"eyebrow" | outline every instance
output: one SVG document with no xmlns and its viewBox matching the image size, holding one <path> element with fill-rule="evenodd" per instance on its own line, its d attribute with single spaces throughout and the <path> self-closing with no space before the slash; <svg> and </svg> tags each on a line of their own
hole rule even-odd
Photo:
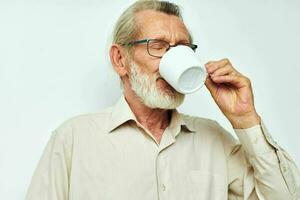
<svg viewBox="0 0 300 200">
<path fill-rule="evenodd" d="M 165 37 L 167 36 L 161 35 L 155 35 L 157 36 L 153 35 L 155 36 L 151 38 L 152 37 L 148 37 L 148 38 L 155 39 L 163 40 L 167 42 L 171 42 Z M 190 42 L 189 43 L 189 38 L 185 39 L 182 39 L 175 43 L 179 44 L 177 43 L 182 44 L 189 44 Z"/>
</svg>

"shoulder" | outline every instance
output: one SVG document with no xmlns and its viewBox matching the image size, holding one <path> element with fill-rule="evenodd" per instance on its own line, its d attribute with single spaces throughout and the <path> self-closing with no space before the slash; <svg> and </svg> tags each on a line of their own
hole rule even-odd
<svg viewBox="0 0 300 200">
<path fill-rule="evenodd" d="M 223 127 L 215 120 L 207 118 L 201 117 L 193 116 L 182 114 L 180 114 L 188 129 L 192 130 L 196 136 L 200 139 L 217 140 L 221 142 L 226 150 L 230 151 L 233 149 L 238 148 L 239 144 L 238 140 L 234 138 L 232 134 Z"/>
<path fill-rule="evenodd" d="M 197 133 L 199 132 L 203 132 L 207 131 L 215 133 L 219 133 L 221 127 L 218 122 L 212 119 L 202 117 L 192 116 L 180 113 L 181 117 L 185 123 L 187 127 Z"/>
<path fill-rule="evenodd" d="M 110 120 L 112 109 L 112 107 L 108 107 L 100 111 L 92 113 L 87 113 L 74 116 L 69 118 L 64 121 L 56 128 L 53 131 L 56 136 L 61 138 L 70 137 L 79 132 L 86 132 L 92 129 L 99 129 L 103 131 L 106 129 L 105 125 L 107 125 L 109 120 Z"/>
</svg>

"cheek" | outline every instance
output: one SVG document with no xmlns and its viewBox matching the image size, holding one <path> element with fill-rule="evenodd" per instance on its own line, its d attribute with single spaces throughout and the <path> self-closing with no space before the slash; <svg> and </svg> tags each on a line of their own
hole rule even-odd
<svg viewBox="0 0 300 200">
<path fill-rule="evenodd" d="M 150 74 L 154 73 L 158 73 L 159 69 L 159 64 L 161 59 L 150 56 L 147 52 L 144 52 L 136 51 L 133 59 L 135 63 L 139 66 L 140 66 L 142 72 Z M 144 54 L 145 53 L 147 54 Z"/>
<path fill-rule="evenodd" d="M 142 66 L 144 66 L 144 69 L 142 69 L 149 73 L 153 74 L 157 74 L 159 71 L 159 67 L 160 59 L 155 58 L 151 58 L 149 59 L 143 63 L 142 62 Z"/>
</svg>

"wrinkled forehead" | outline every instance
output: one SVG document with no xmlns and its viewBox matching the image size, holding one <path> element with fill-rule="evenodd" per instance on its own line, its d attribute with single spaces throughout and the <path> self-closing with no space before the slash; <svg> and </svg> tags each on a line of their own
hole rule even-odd
<svg viewBox="0 0 300 200">
<path fill-rule="evenodd" d="M 189 34 L 187 29 L 185 25 L 182 20 L 178 17 L 174 15 L 165 14 L 165 13 L 152 10 L 145 10 L 139 12 L 135 14 L 135 22 L 137 26 L 138 30 L 138 39 L 146 38 L 163 39 L 169 42 L 172 42 L 169 40 L 176 40 L 185 41 L 189 42 Z"/>
</svg>

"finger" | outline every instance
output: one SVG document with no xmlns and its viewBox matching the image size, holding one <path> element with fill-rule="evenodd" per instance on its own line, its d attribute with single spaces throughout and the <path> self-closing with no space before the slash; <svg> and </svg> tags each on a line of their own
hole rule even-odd
<svg viewBox="0 0 300 200">
<path fill-rule="evenodd" d="M 212 81 L 210 77 L 207 77 L 206 81 L 205 82 L 206 87 L 207 87 L 211 94 L 215 94 L 217 91 L 217 85 Z"/>
<path fill-rule="evenodd" d="M 230 61 L 227 59 L 223 59 L 219 61 L 212 61 L 208 62 L 205 66 L 208 73 L 210 74 L 212 73 L 221 67 L 226 66 L 224 65 L 230 64 Z"/>
<path fill-rule="evenodd" d="M 219 84 L 224 83 L 228 83 L 238 88 L 245 86 L 245 82 L 242 77 L 237 75 L 231 74 L 228 75 L 212 77 L 211 78 L 213 82 Z"/>
<path fill-rule="evenodd" d="M 234 72 L 234 70 L 232 66 L 231 65 L 227 65 L 225 66 L 224 66 L 218 69 L 211 74 L 212 78 L 214 76 L 221 76 L 229 74 L 233 72 Z"/>
</svg>

